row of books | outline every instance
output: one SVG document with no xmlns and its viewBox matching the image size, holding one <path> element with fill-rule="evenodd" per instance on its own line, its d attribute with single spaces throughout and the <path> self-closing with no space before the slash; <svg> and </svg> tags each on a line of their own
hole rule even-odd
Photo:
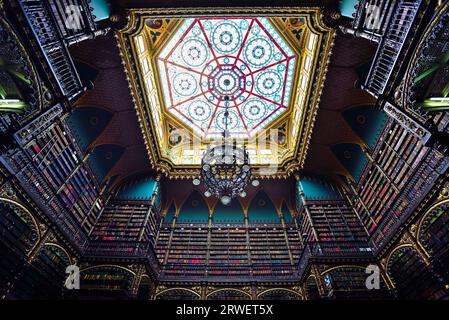
<svg viewBox="0 0 449 320">
<path fill-rule="evenodd" d="M 134 204 L 125 204 L 119 200 L 111 200 L 104 209 L 96 224 L 91 234 L 93 240 L 130 241 L 155 241 L 158 227 L 158 215 L 154 208 L 151 207 L 149 202 L 145 204 L 138 202 Z"/>
<path fill-rule="evenodd" d="M 349 241 L 358 240 L 362 241 L 366 239 L 367 235 L 353 208 L 349 204 L 346 200 L 334 200 L 322 205 L 316 202 L 311 201 L 306 204 L 309 214 L 305 213 L 306 208 L 301 209 L 304 211 L 300 216 L 299 220 L 303 235 L 306 235 L 306 241 Z"/>
<path fill-rule="evenodd" d="M 373 153 L 373 157 L 379 165 L 381 170 L 372 166 L 367 169 L 365 177 L 360 180 L 357 186 L 359 197 L 355 201 L 363 221 L 373 239 L 375 245 L 379 246 L 390 238 L 396 231 L 404 217 L 412 213 L 413 209 L 427 193 L 444 171 L 448 164 L 448 157 L 443 157 L 435 150 L 426 147 L 414 136 L 397 124 L 392 122 L 387 127 Z M 446 126 L 447 118 L 443 117 Z"/>
<path fill-rule="evenodd" d="M 59 201 L 62 206 L 71 213 L 72 217 L 78 222 L 86 233 L 90 232 L 103 206 L 96 181 L 88 166 L 83 163 L 82 155 L 77 145 L 68 128 L 61 121 L 56 121 L 44 128 L 40 128 L 41 131 L 35 133 L 31 140 L 29 138 L 23 147 L 31 161 L 33 168 L 29 167 L 30 179 L 31 182 L 36 181 L 35 186 L 43 191 L 42 196 L 49 194 L 48 199 L 50 202 Z M 53 190 L 44 190 L 48 186 Z M 37 181 L 44 179 L 42 184 Z M 56 194 L 56 200 L 52 197 Z"/>
<path fill-rule="evenodd" d="M 372 153 L 372 158 L 377 164 L 369 163 L 356 187 L 359 197 L 355 199 L 356 207 L 368 231 L 372 234 L 377 227 L 384 218 L 394 202 L 396 201 L 400 190 L 409 183 L 410 178 L 416 173 L 416 169 L 428 151 L 418 140 L 418 139 L 396 123 L 390 122 L 385 129 L 376 147 Z"/>
<path fill-rule="evenodd" d="M 262 228 L 258 230 L 254 229 L 216 228 L 207 228 L 194 232 L 189 228 L 166 228 L 160 228 L 156 248 L 157 255 L 165 270 L 176 270 L 175 264 L 179 269 L 184 264 L 193 262 L 215 267 L 214 271 L 209 270 L 208 274 L 226 274 L 240 266 L 261 266 L 270 266 L 286 264 L 290 265 L 292 262 L 290 258 L 290 246 L 286 239 L 291 237 L 293 246 L 299 242 L 298 232 L 293 229 L 289 230 L 289 234 L 281 227 L 276 230 Z M 299 250 L 293 255 L 298 258 Z"/>
</svg>

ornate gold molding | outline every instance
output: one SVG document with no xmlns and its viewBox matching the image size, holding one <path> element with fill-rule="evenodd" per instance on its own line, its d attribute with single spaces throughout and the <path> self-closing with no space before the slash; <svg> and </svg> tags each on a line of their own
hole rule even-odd
<svg viewBox="0 0 449 320">
<path fill-rule="evenodd" d="M 199 174 L 199 165 L 177 165 L 164 155 L 157 140 L 156 126 L 149 114 L 150 110 L 139 74 L 139 69 L 134 51 L 134 44 L 130 38 L 138 35 L 144 27 L 145 19 L 150 18 L 158 19 L 194 17 L 245 17 L 264 16 L 272 18 L 277 17 L 284 17 L 307 16 L 306 22 L 309 29 L 318 36 L 316 52 L 310 73 L 308 92 L 304 100 L 304 108 L 301 118 L 300 128 L 297 134 L 297 141 L 291 156 L 285 158 L 276 169 L 276 173 L 256 173 L 261 179 L 284 179 L 303 167 L 309 146 L 309 142 L 312 134 L 327 71 L 336 32 L 322 21 L 322 12 L 320 8 L 287 7 L 285 8 L 257 7 L 255 8 L 189 8 L 139 9 L 128 9 L 129 19 L 128 25 L 115 33 L 131 94 L 149 157 L 150 165 L 157 171 L 167 176 L 171 179 L 179 179 L 190 178 Z"/>
</svg>

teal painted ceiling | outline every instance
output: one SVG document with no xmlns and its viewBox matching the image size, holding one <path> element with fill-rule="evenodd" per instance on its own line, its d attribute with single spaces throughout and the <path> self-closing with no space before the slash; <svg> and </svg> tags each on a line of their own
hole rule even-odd
<svg viewBox="0 0 449 320">
<path fill-rule="evenodd" d="M 134 178 L 130 179 L 121 185 L 117 193 L 117 198 L 123 200 L 150 200 L 158 184 L 159 183 L 150 177 L 140 177 L 138 178 Z"/>
<path fill-rule="evenodd" d="M 214 223 L 244 223 L 244 214 L 241 206 L 237 199 L 233 199 L 229 206 L 224 205 L 219 201 L 215 207 L 212 218 Z"/>
<path fill-rule="evenodd" d="M 368 161 L 368 159 L 359 145 L 355 144 L 348 143 L 336 144 L 338 145 L 331 146 L 331 149 L 339 161 L 346 169 L 351 175 L 355 181 L 359 180 Z"/>
<path fill-rule="evenodd" d="M 207 205 L 200 193 L 197 191 L 193 191 L 189 197 L 184 203 L 178 215 L 177 222 L 184 223 L 208 223 L 209 215 L 209 210 Z"/>
<path fill-rule="evenodd" d="M 293 218 L 291 213 L 284 201 L 282 208 L 282 214 L 284 218 L 285 223 L 289 224 L 293 222 Z"/>
<path fill-rule="evenodd" d="M 106 110 L 95 107 L 81 107 L 73 110 L 67 118 L 67 123 L 71 131 L 75 137 L 81 149 L 85 152 L 88 147 L 100 134 L 106 127 L 112 118 L 112 113 Z"/>
<path fill-rule="evenodd" d="M 89 85 L 89 81 L 90 82 L 94 83 L 98 75 L 99 71 L 95 68 L 85 63 L 75 59 L 74 63 L 81 81 L 84 85 Z"/>
<path fill-rule="evenodd" d="M 388 118 L 385 112 L 373 106 L 357 106 L 349 109 L 343 112 L 343 117 L 352 128 L 365 142 L 369 147 L 374 148 L 384 128 Z"/>
<path fill-rule="evenodd" d="M 94 148 L 91 154 L 87 160 L 98 181 L 103 181 L 107 174 L 121 157 L 125 149 L 121 146 L 112 144 L 106 144 L 104 145 L 100 145 Z"/>
<path fill-rule="evenodd" d="M 279 223 L 280 219 L 274 206 L 271 200 L 265 192 L 261 189 L 252 200 L 250 206 L 248 210 L 248 219 L 249 223 Z"/>
<path fill-rule="evenodd" d="M 172 204 L 169 208 L 164 218 L 164 222 L 169 223 L 171 223 L 175 215 L 176 211 L 175 205 L 172 202 Z"/>
<path fill-rule="evenodd" d="M 304 194 L 304 198 L 307 200 L 337 200 L 342 198 L 342 197 L 337 187 L 323 178 L 319 177 L 313 177 L 305 176 L 300 179 L 297 183 L 298 190 L 302 190 Z"/>
</svg>

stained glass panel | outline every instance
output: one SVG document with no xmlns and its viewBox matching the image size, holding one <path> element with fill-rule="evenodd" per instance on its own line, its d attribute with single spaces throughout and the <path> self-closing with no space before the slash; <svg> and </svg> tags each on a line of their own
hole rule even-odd
<svg viewBox="0 0 449 320">
<path fill-rule="evenodd" d="M 243 138 L 253 136 L 286 111 L 289 105 L 296 59 L 294 52 L 266 18 L 194 18 L 186 19 L 160 53 L 157 60 L 166 109 L 206 139 L 220 137 L 225 125 L 224 113 L 227 107 L 229 111 L 227 124 L 232 138 Z"/>
</svg>

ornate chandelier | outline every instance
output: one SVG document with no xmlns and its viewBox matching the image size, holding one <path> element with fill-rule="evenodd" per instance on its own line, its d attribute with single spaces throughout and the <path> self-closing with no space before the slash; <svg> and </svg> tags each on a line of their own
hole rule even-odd
<svg viewBox="0 0 449 320">
<path fill-rule="evenodd" d="M 251 180 L 252 176 L 249 161 L 249 157 L 245 146 L 241 147 L 237 146 L 236 142 L 229 141 L 228 123 L 229 119 L 228 107 L 225 108 L 224 119 L 225 129 L 223 133 L 224 142 L 213 145 L 209 145 L 202 159 L 200 178 L 193 179 L 193 185 L 199 185 L 203 181 L 207 190 L 203 193 L 206 197 L 215 196 L 225 205 L 229 205 L 232 199 L 238 196 L 242 197 L 246 196 L 246 189 L 250 181 L 253 186 L 259 186 L 259 181 L 255 179 Z"/>
</svg>

